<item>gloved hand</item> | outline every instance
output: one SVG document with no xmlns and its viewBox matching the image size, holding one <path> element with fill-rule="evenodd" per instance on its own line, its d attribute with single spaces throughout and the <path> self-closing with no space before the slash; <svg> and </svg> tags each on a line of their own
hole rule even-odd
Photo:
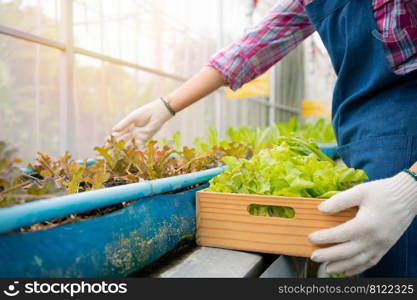
<svg viewBox="0 0 417 300">
<path fill-rule="evenodd" d="M 125 140 L 128 144 L 134 137 L 139 145 L 145 144 L 147 140 L 151 138 L 164 124 L 166 122 L 174 116 L 168 109 L 161 98 L 159 99 L 140 107 L 132 112 L 115 126 L 111 135 L 116 141 Z"/>
<path fill-rule="evenodd" d="M 316 244 L 329 244 L 340 243 L 340 244 L 317 250 L 312 254 L 311 259 L 317 262 L 328 262 L 326 273 L 331 274 L 338 274 L 342 273 L 348 276 L 356 275 L 377 264 L 388 251 L 400 238 L 409 226 L 417 214 L 417 181 L 409 174 L 402 172 L 394 177 L 362 184 L 339 194 L 320 204 L 319 209 L 322 213 L 331 214 L 353 207 L 358 206 L 359 210 L 355 218 L 339 226 L 312 233 L 309 237 L 310 242 Z"/>
</svg>

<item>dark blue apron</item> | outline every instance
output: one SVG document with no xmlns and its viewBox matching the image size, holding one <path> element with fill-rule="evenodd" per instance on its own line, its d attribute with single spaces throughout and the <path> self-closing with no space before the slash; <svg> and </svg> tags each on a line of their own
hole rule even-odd
<svg viewBox="0 0 417 300">
<path fill-rule="evenodd" d="M 333 100 L 333 123 L 339 146 L 339 153 L 348 166 L 364 169 L 371 180 L 390 177 L 417 162 L 417 72 L 413 71 L 405 75 L 396 75 L 389 66 L 373 12 L 372 0 L 317 0 L 306 6 L 307 13 L 322 39 L 327 49 L 338 77 Z M 408 230 L 397 243 L 385 256 L 378 265 L 363 274 L 369 277 L 417 277 L 417 218 Z M 389 34 L 399 39 L 408 37 L 397 29 L 393 29 Z M 386 226 L 396 226 L 387 219 Z"/>
</svg>

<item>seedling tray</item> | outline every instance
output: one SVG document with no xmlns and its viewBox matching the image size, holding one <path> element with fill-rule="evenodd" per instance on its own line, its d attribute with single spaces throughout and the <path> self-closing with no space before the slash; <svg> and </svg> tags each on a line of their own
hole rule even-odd
<svg viewBox="0 0 417 300">
<path fill-rule="evenodd" d="M 357 209 L 353 208 L 334 215 L 325 215 L 316 208 L 324 200 L 320 199 L 285 197 L 239 194 L 217 193 L 198 191 L 196 201 L 196 223 L 197 227 L 196 238 L 198 245 L 229 249 L 286 255 L 302 257 L 310 257 L 313 251 L 319 248 L 308 241 L 308 235 L 313 232 L 339 225 L 351 219 L 356 215 Z M 293 218 L 287 218 L 252 216 L 248 211 L 248 206 L 253 204 L 294 208 L 295 214 Z"/>
</svg>

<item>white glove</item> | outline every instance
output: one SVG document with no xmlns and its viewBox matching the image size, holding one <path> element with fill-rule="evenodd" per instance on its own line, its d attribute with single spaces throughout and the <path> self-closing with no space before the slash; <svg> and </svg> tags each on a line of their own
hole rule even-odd
<svg viewBox="0 0 417 300">
<path fill-rule="evenodd" d="M 353 207 L 358 206 L 359 210 L 355 218 L 339 226 L 312 233 L 309 237 L 310 242 L 316 244 L 340 244 L 317 250 L 312 254 L 311 259 L 317 262 L 328 262 L 326 273 L 331 274 L 343 274 L 350 276 L 359 274 L 377 264 L 388 251 L 400 238 L 410 225 L 417 213 L 417 181 L 409 174 L 403 171 L 394 177 L 362 184 L 339 194 L 324 202 L 319 207 L 320 212 L 331 214 Z"/>
<path fill-rule="evenodd" d="M 164 124 L 166 122 L 174 116 L 168 109 L 161 98 L 159 99 L 140 107 L 132 112 L 115 126 L 111 136 L 117 141 L 123 140 L 129 143 L 134 137 L 139 145 L 145 144 L 147 140 L 151 138 Z"/>
</svg>

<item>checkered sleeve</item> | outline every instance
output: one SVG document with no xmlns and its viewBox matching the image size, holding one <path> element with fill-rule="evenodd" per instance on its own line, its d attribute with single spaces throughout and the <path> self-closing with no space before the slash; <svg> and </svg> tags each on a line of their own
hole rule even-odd
<svg viewBox="0 0 417 300">
<path fill-rule="evenodd" d="M 378 32 L 373 32 L 374 36 L 379 39 L 382 43 L 388 63 L 393 70 L 398 75 L 403 75 L 408 73 L 417 69 L 417 1 L 413 0 L 373 0 L 374 15 L 377 23 Z"/>
<path fill-rule="evenodd" d="M 258 25 L 249 30 L 240 40 L 231 44 L 211 57 L 208 65 L 218 70 L 224 78 L 227 84 L 231 89 L 236 90 L 246 83 L 261 75 L 295 48 L 307 37 L 315 31 L 306 14 L 303 0 L 282 0 L 271 11 L 267 17 Z"/>
</svg>

